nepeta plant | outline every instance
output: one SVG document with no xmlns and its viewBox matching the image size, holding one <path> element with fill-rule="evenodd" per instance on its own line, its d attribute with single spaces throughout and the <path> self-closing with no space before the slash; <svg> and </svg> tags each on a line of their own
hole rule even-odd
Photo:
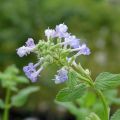
<svg viewBox="0 0 120 120">
<path fill-rule="evenodd" d="M 105 96 L 103 93 L 108 90 L 114 88 L 116 88 L 119 84 L 120 86 L 120 74 L 112 74 L 108 72 L 104 72 L 99 74 L 95 80 L 91 78 L 89 70 L 82 67 L 80 63 L 76 63 L 76 58 L 80 56 L 81 55 L 88 55 L 90 54 L 90 50 L 85 43 L 80 43 L 80 39 L 76 38 L 76 36 L 72 35 L 73 34 L 67 32 L 68 28 L 65 24 L 59 24 L 61 25 L 57 25 L 55 29 L 49 29 L 49 28 L 45 30 L 45 35 L 47 38 L 47 40 L 39 40 L 38 44 L 34 45 L 34 40 L 31 38 L 28 39 L 25 45 L 17 49 L 17 54 L 21 57 L 22 57 L 29 54 L 33 52 L 37 55 L 38 61 L 36 64 L 30 63 L 26 66 L 22 68 L 28 78 L 33 82 L 36 82 L 39 75 L 40 75 L 41 71 L 45 69 L 49 64 L 55 63 L 60 66 L 61 66 L 61 69 L 57 71 L 57 74 L 53 80 L 54 80 L 56 84 L 62 83 L 66 83 L 67 87 L 59 91 L 56 97 L 56 101 L 63 102 L 75 102 L 79 99 L 85 94 L 91 92 L 89 91 L 93 91 L 95 95 L 99 96 L 99 99 L 103 106 L 103 117 L 102 119 L 95 113 L 91 110 L 88 115 L 87 115 L 82 119 L 87 120 L 109 120 L 110 114 L 110 108 L 108 104 Z M 120 118 L 120 113 L 119 111 L 115 113 L 111 119 L 112 120 L 119 120 Z"/>
<path fill-rule="evenodd" d="M 6 90 L 5 99 L 5 100 L 0 99 L 0 108 L 4 109 L 4 111 L 3 115 L 2 120 L 8 120 L 9 118 L 9 111 L 11 107 L 19 107 L 25 104 L 26 101 L 30 94 L 39 90 L 39 87 L 35 86 L 30 86 L 25 88 L 19 89 L 18 90 L 18 86 L 22 84 L 22 85 L 27 84 L 29 83 L 28 79 L 25 78 L 25 77 L 18 75 L 19 71 L 13 64 L 12 66 L 9 66 L 2 74 L 0 71 L 0 82 L 2 87 Z"/>
</svg>

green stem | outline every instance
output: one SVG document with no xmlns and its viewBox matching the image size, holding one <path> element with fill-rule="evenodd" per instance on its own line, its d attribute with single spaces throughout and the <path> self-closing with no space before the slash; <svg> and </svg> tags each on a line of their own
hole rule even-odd
<svg viewBox="0 0 120 120">
<path fill-rule="evenodd" d="M 104 112 L 105 116 L 104 114 L 104 120 L 109 120 L 109 107 L 106 102 L 105 98 L 103 94 L 100 90 L 96 90 L 94 86 L 94 82 L 90 76 L 86 74 L 84 70 L 80 64 L 79 63 L 79 67 L 74 66 L 75 68 L 85 75 L 85 77 L 82 76 L 78 74 L 78 77 L 81 78 L 87 82 L 91 87 L 95 89 L 96 92 L 99 96 L 102 102 L 104 108 Z"/>
<path fill-rule="evenodd" d="M 101 99 L 102 102 L 104 107 L 104 120 L 109 120 L 109 108 L 106 102 L 105 98 L 103 94 L 100 90 L 96 90 L 97 93 Z"/>
<path fill-rule="evenodd" d="M 10 106 L 9 102 L 10 98 L 10 90 L 11 89 L 7 88 L 5 102 L 5 108 L 3 116 L 3 120 L 8 120 L 9 116 L 9 112 Z"/>
</svg>

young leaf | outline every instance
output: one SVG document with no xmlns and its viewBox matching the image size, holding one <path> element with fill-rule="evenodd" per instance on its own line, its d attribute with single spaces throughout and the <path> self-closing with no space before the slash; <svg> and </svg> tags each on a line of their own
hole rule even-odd
<svg viewBox="0 0 120 120">
<path fill-rule="evenodd" d="M 95 87 L 100 90 L 105 90 L 109 89 L 114 88 L 120 85 L 120 74 L 114 74 L 107 72 L 102 72 L 104 73 L 100 73 L 96 79 L 95 82 Z"/>
<path fill-rule="evenodd" d="M 83 84 L 81 84 L 76 86 L 72 89 L 66 88 L 65 88 L 59 91 L 56 97 L 56 101 L 66 102 L 73 101 L 81 97 L 84 93 L 86 86 Z"/>
<path fill-rule="evenodd" d="M 120 109 L 118 109 L 113 115 L 110 120 L 120 120 Z"/>
<path fill-rule="evenodd" d="M 27 99 L 31 93 L 35 92 L 39 90 L 39 87 L 28 87 L 22 90 L 16 95 L 13 96 L 11 100 L 13 106 L 19 107 L 23 105 L 24 104 L 26 104 L 24 103 L 28 100 Z"/>
<path fill-rule="evenodd" d="M 68 76 L 68 85 L 70 89 L 71 89 L 75 88 L 73 87 L 77 85 L 76 77 L 77 77 L 75 72 L 73 71 L 69 71 Z"/>
<path fill-rule="evenodd" d="M 86 120 L 102 120 L 94 113 L 90 113 L 91 114 L 84 119 Z"/>
</svg>

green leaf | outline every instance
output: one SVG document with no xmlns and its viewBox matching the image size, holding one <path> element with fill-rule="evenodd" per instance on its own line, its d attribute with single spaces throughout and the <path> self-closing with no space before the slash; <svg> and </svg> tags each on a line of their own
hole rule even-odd
<svg viewBox="0 0 120 120">
<path fill-rule="evenodd" d="M 118 109 L 113 115 L 110 120 L 120 120 L 120 109 Z"/>
<path fill-rule="evenodd" d="M 86 117 L 85 120 L 102 120 L 94 113 L 90 113 L 89 116 Z"/>
<path fill-rule="evenodd" d="M 15 79 L 16 82 L 19 83 L 29 83 L 29 80 L 25 77 L 21 76 L 17 76 Z"/>
<path fill-rule="evenodd" d="M 19 69 L 14 65 L 10 65 L 12 66 L 8 66 L 4 72 L 6 74 L 17 75 L 19 73 Z"/>
<path fill-rule="evenodd" d="M 66 88 L 65 88 L 59 91 L 56 97 L 56 101 L 66 102 L 73 101 L 81 97 L 84 93 L 86 86 L 83 84 L 81 84 L 76 86 L 72 89 Z"/>
<path fill-rule="evenodd" d="M 11 99 L 12 105 L 18 107 L 22 106 L 23 105 L 24 105 L 28 98 L 30 94 L 39 90 L 39 87 L 28 87 L 22 90 L 16 95 L 14 95 Z"/>
<path fill-rule="evenodd" d="M 0 108 L 2 108 L 3 109 L 5 105 L 2 99 L 0 99 Z"/>
<path fill-rule="evenodd" d="M 70 70 L 68 74 L 68 87 L 71 89 L 75 88 L 73 87 L 77 85 L 77 81 L 76 80 L 77 76 L 75 72 Z"/>
<path fill-rule="evenodd" d="M 104 73 L 100 73 L 96 79 L 95 82 L 95 87 L 100 90 L 105 90 L 114 88 L 120 85 L 120 74 L 114 74 L 107 72 L 102 72 Z"/>
<path fill-rule="evenodd" d="M 110 106 L 112 104 L 120 105 L 120 98 L 118 98 L 118 90 L 116 89 L 109 89 L 111 90 L 104 91 L 104 95 L 105 95 L 107 100 Z"/>
<path fill-rule="evenodd" d="M 96 101 L 96 97 L 95 93 L 91 92 L 92 91 L 87 91 L 84 95 L 78 102 L 80 105 L 81 106 L 89 108 L 93 106 L 94 105 Z M 80 100 L 80 104 L 79 102 Z"/>
</svg>

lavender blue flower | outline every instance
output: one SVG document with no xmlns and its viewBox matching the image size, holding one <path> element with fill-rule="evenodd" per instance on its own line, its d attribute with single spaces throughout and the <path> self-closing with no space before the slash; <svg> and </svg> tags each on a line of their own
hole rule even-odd
<svg viewBox="0 0 120 120">
<path fill-rule="evenodd" d="M 72 50 L 73 53 L 73 51 L 77 51 L 79 52 L 75 55 L 76 57 L 83 54 L 84 55 L 89 55 L 90 53 L 90 49 L 85 45 L 87 44 L 83 44 L 77 48 Z"/>
<path fill-rule="evenodd" d="M 22 57 L 28 54 L 30 54 L 30 53 L 33 49 L 34 48 L 30 48 L 28 47 L 23 46 L 17 49 L 17 55 L 18 53 L 19 57 Z"/>
<path fill-rule="evenodd" d="M 64 23 L 62 24 L 56 25 L 55 31 L 55 33 L 56 31 L 55 36 L 60 38 L 64 38 L 69 36 L 69 33 L 67 33 L 68 28 Z"/>
<path fill-rule="evenodd" d="M 38 63 L 34 65 L 33 63 L 29 63 L 28 66 L 24 66 L 23 69 L 23 70 L 25 74 L 32 82 L 36 82 L 38 77 L 40 73 L 43 69 L 43 67 L 42 67 L 38 70 L 36 70 L 36 68 L 38 65 Z"/>
<path fill-rule="evenodd" d="M 61 69 L 57 71 L 58 73 L 59 74 L 55 75 L 55 79 L 54 79 L 56 84 L 62 83 L 66 81 L 68 78 L 68 74 L 67 76 L 68 72 L 65 68 L 61 68 Z"/>
<path fill-rule="evenodd" d="M 50 30 L 49 28 L 45 30 L 45 35 L 49 41 L 50 38 L 54 38 L 56 33 L 55 34 L 55 30 L 51 29 Z"/>
<path fill-rule="evenodd" d="M 26 46 L 29 47 L 34 47 L 35 45 L 34 40 L 32 38 L 28 38 L 28 40 L 26 42 Z"/>
<path fill-rule="evenodd" d="M 22 57 L 28 54 L 30 54 L 30 52 L 32 52 L 35 47 L 34 40 L 32 38 L 28 38 L 28 39 L 25 46 L 23 46 L 17 49 L 17 55 L 18 53 L 19 57 Z"/>
<path fill-rule="evenodd" d="M 66 44 L 71 46 L 73 48 L 78 48 L 80 44 L 79 40 L 80 41 L 81 40 L 75 37 L 77 36 L 71 35 L 73 36 L 66 37 L 65 40 Z"/>
<path fill-rule="evenodd" d="M 56 29 L 55 27 L 56 32 L 60 32 L 64 33 L 67 32 L 68 28 L 64 23 L 62 24 L 56 25 Z"/>
<path fill-rule="evenodd" d="M 41 76 L 39 75 L 40 73 L 43 69 L 43 67 L 42 67 L 37 71 L 35 72 L 30 75 L 30 79 L 32 82 L 36 82 L 38 78 L 38 76 Z"/>
</svg>

